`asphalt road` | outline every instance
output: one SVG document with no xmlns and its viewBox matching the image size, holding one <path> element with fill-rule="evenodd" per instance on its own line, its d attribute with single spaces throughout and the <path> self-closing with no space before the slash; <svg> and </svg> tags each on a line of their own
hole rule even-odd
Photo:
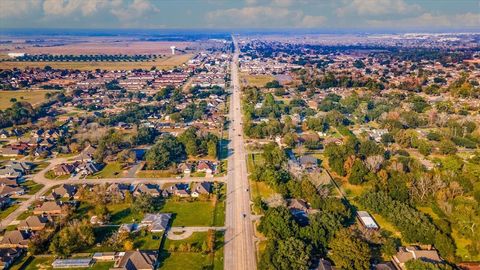
<svg viewBox="0 0 480 270">
<path fill-rule="evenodd" d="M 239 51 L 237 42 L 234 39 L 235 51 L 231 65 L 231 75 L 233 90 L 230 101 L 230 106 L 229 117 L 231 121 L 229 132 L 229 137 L 230 141 L 229 148 L 227 186 L 226 226 L 225 241 L 224 269 L 252 270 L 256 269 L 256 261 L 254 237 L 252 218 L 250 212 L 250 199 L 249 184 L 247 176 L 246 155 L 243 133 L 242 121 L 240 84 L 238 74 L 238 61 Z"/>
</svg>

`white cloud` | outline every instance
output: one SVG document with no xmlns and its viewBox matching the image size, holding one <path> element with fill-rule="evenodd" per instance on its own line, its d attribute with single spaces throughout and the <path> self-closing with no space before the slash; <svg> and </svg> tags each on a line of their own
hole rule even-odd
<svg viewBox="0 0 480 270">
<path fill-rule="evenodd" d="M 90 16 L 96 13 L 100 8 L 104 8 L 110 4 L 110 1 L 85 0 L 45 0 L 43 3 L 44 14 L 48 16 L 52 15 L 59 16 L 69 16 L 79 11 L 83 16 Z"/>
<path fill-rule="evenodd" d="M 350 1 L 346 0 L 348 1 L 344 1 L 345 5 L 336 9 L 336 14 L 339 16 L 345 16 L 351 14 L 356 14 L 362 16 L 374 16 L 387 15 L 400 14 L 404 15 L 413 14 L 417 14 L 423 10 L 418 4 L 409 4 L 402 0 L 356 0 Z"/>
<path fill-rule="evenodd" d="M 24 16 L 30 13 L 32 10 L 39 9 L 41 5 L 41 1 L 39 0 L 24 0 L 20 1 L 16 0 L 0 0 L 0 18 L 13 18 L 17 17 Z"/>
<path fill-rule="evenodd" d="M 301 10 L 278 6 L 248 6 L 241 8 L 236 8 L 217 10 L 207 13 L 206 17 L 211 27 L 221 26 L 226 27 L 286 27 L 301 28 L 299 27 L 309 28 L 322 26 L 327 20 L 325 16 L 317 16 L 305 15 L 302 10 Z"/>
<path fill-rule="evenodd" d="M 295 2 L 292 0 L 272 0 L 272 4 L 279 6 L 285 7 L 290 6 Z"/>
<path fill-rule="evenodd" d="M 129 21 L 148 16 L 159 12 L 160 10 L 148 0 L 135 0 L 129 4 L 120 8 L 115 8 L 111 10 L 112 14 L 122 21 Z"/>
<path fill-rule="evenodd" d="M 207 13 L 206 17 L 209 22 L 216 26 L 221 25 L 230 24 L 227 26 L 238 26 L 242 27 L 249 26 L 254 26 L 261 27 L 269 25 L 275 25 L 275 22 L 282 20 L 290 20 L 292 16 L 294 17 L 299 15 L 285 8 L 262 6 L 247 6 L 242 8 L 236 8 L 217 10 Z"/>
<path fill-rule="evenodd" d="M 428 12 L 420 15 L 420 16 L 395 20 L 368 20 L 367 23 L 371 26 L 377 27 L 416 28 L 466 28 L 480 28 L 480 14 L 468 12 L 468 13 L 452 15 L 436 15 Z"/>
</svg>

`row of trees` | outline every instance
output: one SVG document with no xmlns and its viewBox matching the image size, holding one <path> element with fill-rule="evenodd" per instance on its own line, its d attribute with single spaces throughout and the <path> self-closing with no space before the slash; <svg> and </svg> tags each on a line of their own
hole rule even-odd
<svg viewBox="0 0 480 270">
<path fill-rule="evenodd" d="M 128 55 L 116 54 L 106 55 L 102 54 L 94 55 L 60 55 L 42 54 L 37 55 L 27 55 L 20 57 L 15 58 L 14 61 L 27 62 L 41 62 L 45 61 L 54 62 L 88 62 L 92 61 L 99 62 L 127 62 L 148 61 L 152 61 L 156 59 L 159 55 L 139 55 L 141 54 L 133 55 Z"/>
</svg>

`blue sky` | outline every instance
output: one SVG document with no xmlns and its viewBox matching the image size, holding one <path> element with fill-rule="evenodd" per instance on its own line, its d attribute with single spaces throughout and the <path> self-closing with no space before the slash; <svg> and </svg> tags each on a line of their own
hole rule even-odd
<svg viewBox="0 0 480 270">
<path fill-rule="evenodd" d="M 155 29 L 168 28 L 208 28 L 221 29 L 244 28 L 248 29 L 285 28 L 300 28 L 324 30 L 341 29 L 363 30 L 376 29 L 401 30 L 427 30 L 480 29 L 480 0 L 313 0 L 0 0 L 0 28 L 151 28 Z"/>
</svg>

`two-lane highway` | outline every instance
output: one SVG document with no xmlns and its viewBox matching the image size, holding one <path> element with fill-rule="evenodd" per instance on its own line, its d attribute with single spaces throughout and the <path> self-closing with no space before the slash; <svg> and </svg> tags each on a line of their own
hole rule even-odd
<svg viewBox="0 0 480 270">
<path fill-rule="evenodd" d="M 241 106 L 241 91 L 238 74 L 238 62 L 239 50 L 237 42 L 232 35 L 235 49 L 231 65 L 232 94 L 230 97 L 230 106 L 229 117 L 230 121 L 229 138 L 230 139 L 228 163 L 226 213 L 225 255 L 224 263 L 225 263 L 224 270 L 256 270 L 256 262 L 254 238 L 253 225 L 250 212 L 250 199 L 249 184 L 247 176 L 246 155 L 243 133 Z"/>
</svg>

